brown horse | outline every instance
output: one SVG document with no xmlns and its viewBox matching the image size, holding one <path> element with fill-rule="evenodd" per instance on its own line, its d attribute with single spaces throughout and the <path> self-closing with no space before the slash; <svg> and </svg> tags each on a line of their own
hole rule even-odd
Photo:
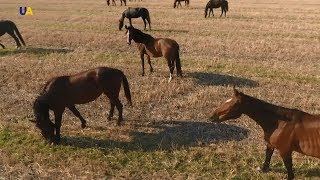
<svg viewBox="0 0 320 180">
<path fill-rule="evenodd" d="M 288 174 L 288 179 L 293 179 L 294 175 L 292 167 L 292 152 L 295 151 L 310 156 L 320 158 L 320 115 L 312 115 L 296 109 L 291 109 L 274 105 L 244 94 L 234 89 L 234 93 L 233 97 L 224 103 L 215 110 L 211 118 L 212 122 L 221 122 L 226 120 L 239 118 L 242 114 L 246 114 L 262 127 L 264 134 L 264 138 L 267 144 L 265 160 L 261 168 L 262 172 L 267 172 L 269 170 L 270 160 L 275 148 L 279 151 L 282 158 Z"/>
<path fill-rule="evenodd" d="M 125 7 L 126 5 L 126 0 L 120 0 L 121 4 L 122 7 L 122 2 L 124 2 Z M 112 5 L 115 6 L 116 6 L 115 0 L 112 0 Z M 108 7 L 110 4 L 110 0 L 106 0 Z"/>
<path fill-rule="evenodd" d="M 213 12 L 213 8 L 217 8 L 221 7 L 221 12 L 222 10 L 220 17 L 225 13 L 225 18 L 226 16 L 226 12 L 227 12 L 229 8 L 228 7 L 228 1 L 224 0 L 210 0 L 207 4 L 205 8 L 205 18 L 207 17 L 207 13 L 208 9 L 210 9 L 209 12 L 208 18 L 209 16 L 210 18 L 210 14 L 211 12 L 213 17 L 214 16 Z"/>
<path fill-rule="evenodd" d="M 36 99 L 33 105 L 33 108 L 36 120 L 35 122 L 37 127 L 41 130 L 42 136 L 51 143 L 58 143 L 60 140 L 60 131 L 62 116 L 66 107 L 77 117 L 80 119 L 82 128 L 86 128 L 86 122 L 77 109 L 76 110 L 75 104 L 84 104 L 95 100 L 103 93 L 109 98 L 111 107 L 107 120 L 111 120 L 112 119 L 115 106 L 119 112 L 119 115 L 117 123 L 119 126 L 123 119 L 122 116 L 123 106 L 119 99 L 119 94 L 121 83 L 123 83 L 125 95 L 128 101 L 129 105 L 131 105 L 131 96 L 128 82 L 126 77 L 121 70 L 105 67 L 99 67 L 94 69 L 89 70 L 70 76 L 62 76 L 51 79 L 47 82 L 40 95 Z M 55 123 L 51 123 L 49 115 L 49 110 L 54 111 Z"/>
<path fill-rule="evenodd" d="M 178 7 L 176 8 L 178 8 L 180 4 L 180 8 L 181 6 L 182 8 L 181 1 L 185 1 L 185 6 L 189 6 L 189 2 L 190 4 L 189 0 L 174 0 L 174 8 Z M 177 5 L 177 3 L 178 3 L 178 4 Z"/>
<path fill-rule="evenodd" d="M 129 27 L 125 26 L 127 30 L 127 42 L 130 46 L 132 40 L 134 40 L 137 44 L 138 42 L 138 48 L 140 52 L 140 56 L 142 64 L 142 75 L 143 77 L 145 73 L 144 70 L 144 54 L 148 55 L 147 56 L 148 62 L 150 66 L 150 71 L 152 74 L 153 70 L 150 59 L 150 57 L 160 57 L 164 56 L 166 58 L 170 72 L 170 74 L 169 83 L 172 79 L 172 75 L 174 70 L 175 63 L 176 65 L 177 71 L 177 75 L 182 77 L 181 62 L 180 63 L 179 50 L 179 44 L 174 40 L 167 38 L 155 38 L 150 35 L 146 34 L 141 31 L 130 26 Z"/>
</svg>

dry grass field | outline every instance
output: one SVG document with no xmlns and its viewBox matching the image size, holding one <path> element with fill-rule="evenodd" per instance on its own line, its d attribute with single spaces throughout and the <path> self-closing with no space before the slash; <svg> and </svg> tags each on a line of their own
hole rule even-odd
<svg viewBox="0 0 320 180">
<path fill-rule="evenodd" d="M 204 8 L 206 0 L 191 0 L 189 8 L 173 9 L 173 0 L 148 0 L 128 2 L 128 6 L 144 6 L 150 10 L 153 30 L 145 32 L 157 37 L 167 37 L 175 39 L 181 46 L 180 55 L 185 78 L 174 78 L 171 83 L 167 83 L 169 73 L 165 60 L 161 58 L 152 60 L 155 70 L 153 74 L 148 73 L 150 69 L 146 63 L 146 76 L 140 77 L 141 69 L 139 54 L 135 44 L 127 46 L 125 31 L 118 31 L 118 20 L 125 7 L 115 6 L 109 8 L 104 0 L 56 0 L 52 1 L 32 0 L 22 2 L 17 0 L 0 0 L 0 19 L 12 19 L 17 25 L 27 44 L 27 49 L 16 50 L 14 40 L 8 35 L 1 36 L 1 42 L 8 47 L 0 52 L 0 179 L 151 179 L 280 179 L 286 177 L 286 170 L 278 153 L 273 155 L 270 173 L 261 173 L 255 169 L 263 163 L 265 146 L 263 139 L 262 129 L 253 121 L 246 116 L 220 124 L 209 123 L 208 118 L 215 107 L 232 95 L 233 84 L 245 93 L 275 104 L 304 110 L 310 113 L 320 113 L 320 2 L 316 0 L 286 0 L 282 1 L 268 0 L 229 0 L 229 11 L 226 18 L 218 18 L 222 10 L 214 9 L 215 17 L 204 19 Z M 76 106 L 88 122 L 88 128 L 81 129 L 79 120 L 66 109 L 62 124 L 62 144 L 55 146 L 48 145 L 42 138 L 39 131 L 29 120 L 33 120 L 32 103 L 47 80 L 54 76 L 76 73 L 96 66 L 108 66 L 120 69 L 127 75 L 131 88 L 134 107 L 124 106 L 125 123 L 118 128 L 115 121 L 107 121 L 106 114 L 109 109 L 109 104 L 106 97 L 102 96 L 92 103 Z M 317 179 L 320 175 L 320 160 L 295 153 L 293 160 L 296 179 Z M 32 6 L 34 16 L 20 16 L 18 10 L 20 5 Z M 133 19 L 134 26 L 141 29 L 143 25 L 142 19 Z M 121 101 L 126 104 L 123 91 L 121 91 Z"/>
</svg>

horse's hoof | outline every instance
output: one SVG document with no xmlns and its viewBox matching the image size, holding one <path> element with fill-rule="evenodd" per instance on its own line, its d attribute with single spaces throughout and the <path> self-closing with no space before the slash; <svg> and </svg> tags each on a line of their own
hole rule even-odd
<svg viewBox="0 0 320 180">
<path fill-rule="evenodd" d="M 107 117 L 107 120 L 110 121 L 112 120 L 112 117 Z"/>
<path fill-rule="evenodd" d="M 263 173 L 269 172 L 270 170 L 270 168 L 266 166 L 261 166 L 263 167 L 257 167 L 257 170 Z"/>
<path fill-rule="evenodd" d="M 81 128 L 83 129 L 87 127 L 85 123 L 83 124 L 81 124 Z"/>
</svg>

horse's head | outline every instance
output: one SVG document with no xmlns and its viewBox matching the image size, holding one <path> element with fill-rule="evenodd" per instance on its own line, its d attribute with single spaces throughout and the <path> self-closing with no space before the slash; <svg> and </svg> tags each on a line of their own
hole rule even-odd
<svg viewBox="0 0 320 180">
<path fill-rule="evenodd" d="M 127 31 L 126 30 L 127 38 L 127 44 L 130 45 L 131 45 L 131 42 L 134 37 L 134 33 L 136 29 L 132 26 L 126 26 L 125 24 L 125 27 Z"/>
<path fill-rule="evenodd" d="M 55 124 L 50 121 L 49 114 L 49 107 L 47 103 L 45 101 L 42 96 L 39 96 L 35 101 L 33 105 L 33 109 L 36 120 L 31 122 L 35 122 L 37 127 L 40 129 L 42 135 L 46 140 L 50 142 L 50 143 L 55 142 L 54 129 L 55 131 Z"/>
<path fill-rule="evenodd" d="M 124 23 L 124 21 L 122 17 L 120 20 L 119 18 L 119 30 L 122 30 Z"/>
<path fill-rule="evenodd" d="M 213 122 L 222 122 L 231 119 L 235 119 L 240 117 L 242 113 L 241 107 L 242 99 L 242 93 L 238 91 L 234 88 L 234 92 L 233 97 L 229 99 L 220 105 L 213 113 L 213 114 L 210 119 Z"/>
</svg>

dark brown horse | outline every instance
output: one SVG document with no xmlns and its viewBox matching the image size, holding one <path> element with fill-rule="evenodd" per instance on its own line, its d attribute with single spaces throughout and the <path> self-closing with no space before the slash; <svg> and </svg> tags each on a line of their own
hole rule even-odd
<svg viewBox="0 0 320 180">
<path fill-rule="evenodd" d="M 124 2 L 125 7 L 126 5 L 126 0 L 120 0 L 121 4 L 122 7 L 122 2 Z M 115 0 L 112 0 L 112 5 L 115 6 L 116 6 Z M 110 4 L 110 0 L 106 0 L 108 7 Z"/>
<path fill-rule="evenodd" d="M 121 70 L 105 67 L 94 68 L 71 76 L 62 76 L 51 79 L 47 82 L 40 95 L 36 99 L 33 105 L 33 108 L 36 120 L 35 122 L 37 127 L 41 130 L 42 136 L 51 143 L 58 143 L 60 140 L 60 131 L 62 115 L 66 107 L 77 117 L 80 119 L 82 128 L 86 128 L 86 122 L 77 109 L 76 110 L 75 104 L 84 104 L 95 100 L 103 93 L 109 98 L 111 107 L 107 120 L 111 120 L 112 119 L 115 106 L 119 112 L 119 115 L 117 123 L 119 126 L 123 119 L 122 116 L 123 106 L 119 99 L 119 93 L 121 85 L 123 82 L 124 92 L 130 106 L 131 104 L 131 96 L 128 82 L 126 77 Z M 51 123 L 49 115 L 49 110 L 54 111 L 55 123 Z"/>
<path fill-rule="evenodd" d="M 119 20 L 119 30 L 121 30 L 123 26 L 124 22 L 124 19 L 127 18 L 129 19 L 129 23 L 131 27 L 132 26 L 132 22 L 131 19 L 133 18 L 137 18 L 141 17 L 143 19 L 144 25 L 144 30 L 146 30 L 146 21 L 147 21 L 149 25 L 149 29 L 151 30 L 151 27 L 150 22 L 151 24 L 150 15 L 148 9 L 142 7 L 138 7 L 134 8 L 129 7 L 123 12 L 121 18 Z"/>
<path fill-rule="evenodd" d="M 181 6 L 182 8 L 181 1 L 185 1 L 185 6 L 189 6 L 189 2 L 190 4 L 189 0 L 174 0 L 174 8 L 178 7 L 176 8 L 178 8 L 180 4 L 180 8 Z"/>
<path fill-rule="evenodd" d="M 172 76 L 174 69 L 176 63 L 177 73 L 178 76 L 182 76 L 181 64 L 179 54 L 179 44 L 174 40 L 167 38 L 155 38 L 148 34 L 146 34 L 139 30 L 134 28 L 131 25 L 130 27 L 124 26 L 127 30 L 127 42 L 130 46 L 132 40 L 134 40 L 137 44 L 138 42 L 138 48 L 140 52 L 140 56 L 142 64 L 142 75 L 143 77 L 145 73 L 144 70 L 144 54 L 148 55 L 147 56 L 148 62 L 150 66 L 150 72 L 153 72 L 153 70 L 150 59 L 150 56 L 155 58 L 164 56 L 166 58 L 170 72 L 170 74 L 169 83 L 172 79 Z"/>
<path fill-rule="evenodd" d="M 214 16 L 213 12 L 213 8 L 217 8 L 221 7 L 222 12 L 221 13 L 220 18 L 225 12 L 225 16 L 226 18 L 226 13 L 228 10 L 228 1 L 224 0 L 210 0 L 207 4 L 205 8 L 205 18 L 207 17 L 207 13 L 208 9 L 210 9 L 209 12 L 208 18 L 209 16 L 210 18 L 210 14 L 211 12 L 213 17 Z"/>
<path fill-rule="evenodd" d="M 211 118 L 212 122 L 221 122 L 226 120 L 239 118 L 243 114 L 247 115 L 262 127 L 264 134 L 264 138 L 267 144 L 265 160 L 261 168 L 262 172 L 267 172 L 269 170 L 270 160 L 275 148 L 279 151 L 282 158 L 288 174 L 288 179 L 293 179 L 294 175 L 292 165 L 292 152 L 295 151 L 310 156 L 320 158 L 320 115 L 312 115 L 296 109 L 291 109 L 274 105 L 244 94 L 234 89 L 234 96 L 218 107 L 214 112 Z"/>
<path fill-rule="evenodd" d="M 0 36 L 5 35 L 3 34 L 7 33 L 15 40 L 17 48 L 20 48 L 22 43 L 25 47 L 25 43 L 17 27 L 14 22 L 13 22 L 9 20 L 4 20 L 0 21 Z M 4 45 L 0 43 L 0 45 L 4 50 L 5 48 L 5 46 Z M 20 40 L 22 42 L 20 44 Z"/>
</svg>

